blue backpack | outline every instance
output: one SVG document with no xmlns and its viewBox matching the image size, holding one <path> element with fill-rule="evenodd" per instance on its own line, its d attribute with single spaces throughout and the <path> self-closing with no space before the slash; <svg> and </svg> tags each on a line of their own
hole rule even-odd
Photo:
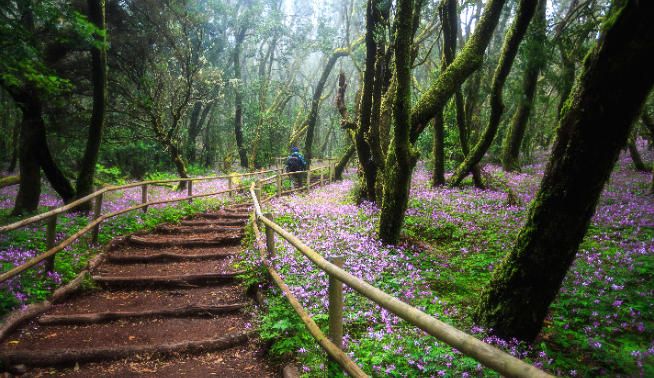
<svg viewBox="0 0 654 378">
<path fill-rule="evenodd" d="M 286 165 L 286 171 L 289 172 L 295 172 L 304 170 L 304 165 L 302 161 L 298 156 L 292 155 L 287 158 Z"/>
</svg>

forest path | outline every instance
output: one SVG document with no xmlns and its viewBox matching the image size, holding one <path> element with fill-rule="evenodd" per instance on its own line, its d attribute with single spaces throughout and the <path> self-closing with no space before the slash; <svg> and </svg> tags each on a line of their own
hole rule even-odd
<svg viewBox="0 0 654 378">
<path fill-rule="evenodd" d="M 269 377 L 280 376 L 278 369 L 266 362 L 262 346 L 250 324 L 252 304 L 235 277 L 238 273 L 231 266 L 239 251 L 243 228 L 249 215 L 247 205 L 237 205 L 211 213 L 200 214 L 177 225 L 164 225 L 147 234 L 133 235 L 112 244 L 101 263 L 90 273 L 98 289 L 84 291 L 54 306 L 44 314 L 21 327 L 6 339 L 0 347 L 0 361 L 16 373 L 26 372 L 28 376 L 56 375 L 65 376 L 131 376 L 176 377 L 180 376 Z"/>
</svg>

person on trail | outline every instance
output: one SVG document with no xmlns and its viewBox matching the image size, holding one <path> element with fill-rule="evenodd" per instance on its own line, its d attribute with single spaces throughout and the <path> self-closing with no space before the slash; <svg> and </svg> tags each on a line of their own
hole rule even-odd
<svg viewBox="0 0 654 378">
<path fill-rule="evenodd" d="M 303 155 L 299 152 L 299 148 L 294 145 L 291 149 L 291 155 L 289 155 L 286 161 L 286 172 L 300 172 L 305 170 L 307 166 L 307 163 Z M 302 173 L 296 173 L 291 176 L 294 183 L 297 188 L 302 187 Z"/>
</svg>

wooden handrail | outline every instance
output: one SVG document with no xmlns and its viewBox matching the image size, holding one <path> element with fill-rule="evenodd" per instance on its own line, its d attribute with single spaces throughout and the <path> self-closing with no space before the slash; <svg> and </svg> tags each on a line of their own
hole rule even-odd
<svg viewBox="0 0 654 378">
<path fill-rule="evenodd" d="M 0 233 L 11 231 L 43 220 L 52 216 L 66 212 L 75 208 L 91 200 L 104 193 L 114 191 L 128 189 L 144 185 L 158 184 L 185 181 L 205 181 L 238 177 L 245 177 L 273 172 L 277 170 L 265 170 L 262 171 L 232 175 L 209 176 L 194 178 L 183 178 L 159 180 L 151 180 L 132 183 L 119 186 L 107 186 L 86 196 L 60 207 L 23 220 L 0 227 Z"/>
<path fill-rule="evenodd" d="M 457 349 L 464 354 L 473 358 L 489 368 L 509 377 L 551 377 L 553 376 L 535 367 L 451 326 L 388 294 L 332 264 L 293 235 L 262 214 L 252 183 L 250 190 L 255 209 L 256 218 L 285 239 L 323 271 L 343 282 L 364 296 L 391 312 L 440 340 Z"/>
<path fill-rule="evenodd" d="M 310 316 L 302 307 L 300 303 L 271 264 L 265 257 L 264 253 L 265 247 L 261 245 L 261 236 L 256 222 L 252 222 L 255 235 L 255 239 L 258 247 L 261 260 L 267 269 L 273 281 L 279 288 L 283 292 L 285 297 L 296 312 L 311 334 L 326 352 L 331 357 L 352 377 L 368 377 L 368 375 L 357 365 L 337 346 L 327 338 Z"/>
<path fill-rule="evenodd" d="M 54 247 L 20 265 L 15 267 L 4 273 L 0 274 L 0 283 L 5 281 L 36 265 L 42 261 L 56 254 L 68 246 L 98 225 L 106 220 L 121 214 L 153 205 L 185 201 L 189 199 L 212 196 L 230 192 L 230 190 L 217 191 L 219 192 L 206 193 L 190 196 L 180 198 L 163 200 L 148 202 L 144 203 L 103 215 L 92 221 L 84 227 Z M 246 189 L 243 187 L 239 187 L 235 189 Z"/>
</svg>

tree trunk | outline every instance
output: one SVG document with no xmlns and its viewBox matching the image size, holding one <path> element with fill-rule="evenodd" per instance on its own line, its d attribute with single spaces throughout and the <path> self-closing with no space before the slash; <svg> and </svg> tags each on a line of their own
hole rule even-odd
<svg viewBox="0 0 654 378">
<path fill-rule="evenodd" d="M 335 167 L 334 176 L 335 180 L 342 180 L 342 175 L 349 161 L 354 154 L 356 150 L 354 144 L 351 144 L 347 150 L 344 154 L 339 160 Z"/>
<path fill-rule="evenodd" d="M 640 172 L 645 172 L 650 171 L 644 163 L 638 150 L 634 139 L 629 139 L 627 143 L 627 147 L 635 169 Z"/>
<path fill-rule="evenodd" d="M 483 61 L 484 53 L 493 35 L 493 31 L 497 25 L 501 12 L 506 0 L 491 0 L 486 3 L 483 14 L 477 25 L 473 34 L 445 72 L 440 75 L 420 97 L 411 111 L 411 130 L 410 139 L 412 143 L 416 142 L 418 137 L 426 127 L 428 122 L 432 119 L 438 109 L 442 109 L 450 98 L 466 79 L 480 67 Z"/>
<path fill-rule="evenodd" d="M 14 125 L 12 135 L 11 155 L 9 165 L 7 169 L 8 173 L 13 173 L 16 168 L 18 160 L 19 148 L 20 127 L 20 123 L 16 121 L 14 116 Z"/>
<path fill-rule="evenodd" d="M 397 0 L 396 31 L 394 44 L 395 66 L 395 78 L 397 82 L 393 107 L 392 124 L 394 135 L 389 148 L 384 176 L 384 185 L 382 207 L 380 216 L 379 233 L 380 239 L 387 243 L 396 243 L 399 239 L 401 229 L 408 202 L 411 176 L 417 160 L 417 154 L 410 143 L 411 69 L 411 58 L 413 27 L 412 18 L 413 11 L 413 0 Z"/>
<path fill-rule="evenodd" d="M 506 0 L 490 0 L 486 5 L 483 16 L 478 23 L 474 33 L 452 63 L 431 85 L 422 95 L 410 112 L 409 126 L 411 130 L 404 130 L 403 111 L 409 96 L 401 98 L 404 91 L 410 92 L 405 87 L 410 86 L 410 67 L 403 67 L 397 60 L 397 48 L 404 49 L 400 45 L 404 43 L 410 44 L 411 40 L 402 36 L 402 42 L 394 41 L 396 60 L 395 59 L 397 92 L 393 114 L 395 135 L 390 144 L 384 171 L 384 192 L 380 220 L 379 236 L 384 242 L 393 243 L 398 241 L 407 205 L 411 179 L 416 157 L 413 152 L 413 146 L 426 124 L 446 103 L 456 90 L 482 63 L 484 52 L 490 40 Z M 401 72 L 403 77 L 396 71 L 399 66 L 401 71 L 408 69 L 409 73 Z M 409 145 L 401 138 L 407 133 Z M 399 17 L 398 26 L 406 22 Z M 407 82 L 400 82 L 404 78 Z M 398 31 L 397 36 L 401 36 Z"/>
<path fill-rule="evenodd" d="M 571 91 L 574 84 L 575 74 L 576 69 L 574 60 L 569 56 L 570 54 L 560 42 L 559 45 L 559 49 L 562 63 L 561 72 L 561 77 L 560 96 L 559 103 L 557 107 L 557 121 L 561 120 L 564 105 Z"/>
<path fill-rule="evenodd" d="M 92 67 L 91 81 L 93 85 L 93 106 L 85 152 L 81 162 L 80 171 L 77 178 L 77 197 L 80 198 L 90 194 L 93 190 L 93 185 L 96 165 L 102 138 L 102 134 L 105 122 L 105 117 L 107 97 L 107 61 L 105 45 L 106 39 L 106 34 L 97 34 L 93 36 L 95 42 L 102 45 L 99 47 L 94 45 L 91 49 Z M 106 31 L 105 20 L 105 0 L 88 0 L 87 4 L 88 6 L 89 20 L 100 30 Z M 90 201 L 83 205 L 85 210 L 90 210 Z"/>
<path fill-rule="evenodd" d="M 168 146 L 169 152 L 175 166 L 178 174 L 180 178 L 187 178 L 189 177 L 187 173 L 186 164 L 183 159 L 180 148 L 174 143 L 172 141 Z M 187 186 L 187 181 L 180 181 L 177 190 L 180 191 L 185 190 Z"/>
<path fill-rule="evenodd" d="M 476 322 L 492 328 L 501 337 L 532 341 L 541 329 L 550 304 L 554 299 L 571 264 L 587 229 L 603 188 L 628 137 L 631 125 L 654 82 L 654 72 L 651 68 L 651 52 L 654 48 L 654 24 L 650 21 L 654 10 L 654 2 L 632 0 L 615 2 L 608 18 L 611 22 L 606 27 L 597 46 L 588 54 L 568 109 L 561 120 L 552 154 L 526 224 L 519 234 L 514 248 L 496 269 L 489 284 L 483 292 L 474 317 Z"/>
<path fill-rule="evenodd" d="M 475 165 L 479 163 L 489 148 L 497 132 L 504 108 L 502 94 L 505 81 L 509 74 L 520 44 L 526 32 L 535 10 L 538 0 L 521 0 L 518 6 L 517 15 L 505 37 L 504 43 L 499 61 L 494 74 L 491 92 L 491 114 L 488 124 L 479 141 L 470 153 L 454 172 L 450 184 L 452 186 L 459 185 Z"/>
<path fill-rule="evenodd" d="M 504 171 L 519 171 L 520 167 L 519 158 L 520 150 L 533 104 L 536 91 L 538 77 L 545 62 L 544 51 L 544 47 L 546 40 L 546 0 L 539 0 L 534 21 L 530 29 L 525 46 L 527 63 L 523 78 L 523 94 L 513 117 L 509 131 L 505 137 L 503 151 L 502 164 Z"/>
<path fill-rule="evenodd" d="M 459 133 L 459 139 L 464 159 L 469 153 L 469 146 L 468 142 L 469 136 L 469 125 L 466 121 L 465 103 L 461 89 L 459 88 L 455 94 L 456 118 L 457 126 Z M 471 168 L 473 179 L 473 185 L 478 188 L 483 189 L 485 188 L 480 170 L 479 165 L 475 165 Z"/>
<path fill-rule="evenodd" d="M 443 111 L 438 111 L 433 120 L 433 126 L 434 132 L 432 144 L 433 162 L 432 187 L 436 187 L 445 185 L 445 158 L 444 147 L 445 133 L 444 126 Z"/>
<path fill-rule="evenodd" d="M 317 121 L 318 113 L 322 95 L 326 82 L 335 64 L 339 58 L 349 54 L 349 50 L 339 48 L 334 50 L 323 70 L 322 74 L 318 82 L 314 91 L 310 112 L 305 122 L 306 128 L 305 147 L 305 157 L 308 167 L 310 166 L 313 155 L 312 151 L 315 128 Z"/>
<path fill-rule="evenodd" d="M 19 167 L 20 179 L 20 183 L 12 214 L 13 215 L 20 215 L 27 212 L 33 212 L 38 208 L 40 193 L 41 195 L 41 174 L 36 149 L 36 128 L 34 124 L 42 122 L 40 113 L 31 113 L 28 108 L 23 108 L 23 119 L 21 125 L 19 149 L 19 157 L 20 163 Z"/>
<path fill-rule="evenodd" d="M 374 77 L 372 93 L 372 107 L 370 119 L 370 124 L 366 138 L 369 145 L 374 165 L 374 176 L 375 180 L 374 195 L 375 202 L 380 203 L 383 196 L 383 175 L 379 173 L 384 169 L 387 150 L 389 143 L 390 116 L 384 115 L 384 111 L 392 108 L 392 104 L 387 103 L 393 96 L 385 96 L 388 90 L 389 85 L 387 72 L 389 71 L 389 61 L 386 59 L 387 55 L 387 41 L 386 39 L 390 9 L 392 2 L 388 1 L 377 2 L 373 11 L 375 30 L 375 44 Z"/>
<path fill-rule="evenodd" d="M 377 57 L 377 47 L 376 36 L 379 19 L 379 9 L 381 2 L 377 0 L 368 0 L 366 10 L 366 32 L 365 37 L 366 55 L 360 103 L 358 105 L 358 125 L 355 135 L 355 144 L 360 167 L 362 174 L 359 198 L 371 201 L 375 201 L 375 188 L 377 172 L 377 167 L 373 158 L 373 151 L 367 137 L 370 132 L 375 84 L 375 64 Z"/>
<path fill-rule="evenodd" d="M 443 46 L 440 73 L 444 72 L 454 59 L 456 51 L 456 42 L 458 26 L 457 21 L 456 10 L 457 4 L 456 0 L 447 0 L 441 3 L 438 9 L 441 21 L 443 36 Z M 433 122 L 434 127 L 433 144 L 433 157 L 434 161 L 432 183 L 433 188 L 445 184 L 445 155 L 444 151 L 445 129 L 443 113 L 442 107 L 436 112 Z M 461 88 L 457 88 L 457 92 Z"/>
<path fill-rule="evenodd" d="M 189 163 L 194 163 L 196 159 L 196 153 L 195 142 L 202 129 L 201 113 L 203 116 L 208 107 L 205 107 L 203 112 L 203 103 L 200 101 L 196 101 L 191 111 L 190 120 L 189 118 L 188 137 L 186 147 L 186 155 L 188 158 Z"/>
<path fill-rule="evenodd" d="M 244 143 L 243 130 L 243 103 L 241 89 L 241 72 L 240 59 L 242 44 L 245 38 L 246 31 L 246 27 L 241 27 L 235 38 L 235 46 L 233 54 L 234 76 L 236 82 L 234 86 L 235 112 L 234 126 L 236 142 L 240 160 L 241 167 L 248 168 L 248 163 L 247 150 Z"/>
</svg>

